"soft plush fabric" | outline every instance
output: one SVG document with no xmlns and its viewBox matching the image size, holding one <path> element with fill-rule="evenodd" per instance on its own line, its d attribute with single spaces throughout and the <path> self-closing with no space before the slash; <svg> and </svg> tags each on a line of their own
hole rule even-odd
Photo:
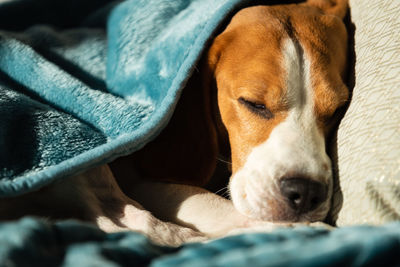
<svg viewBox="0 0 400 267">
<path fill-rule="evenodd" d="M 335 208 L 337 213 L 341 209 L 338 215 L 337 225 L 344 225 L 366 223 L 380 224 L 387 221 L 400 220 L 400 42 L 400 1 L 394 0 L 361 1 L 350 0 L 351 18 L 355 28 L 355 84 L 351 101 L 348 109 L 340 125 L 337 136 L 337 157 L 338 175 L 341 191 L 336 196 Z"/>
<path fill-rule="evenodd" d="M 170 118 L 184 86 L 202 52 L 206 48 L 217 29 L 230 14 L 241 6 L 249 5 L 251 1 L 229 0 L 179 0 L 175 1 L 157 0 L 101 1 L 21 0 L 0 2 L 0 197 L 13 196 L 37 189 L 55 180 L 106 162 L 139 149 L 157 135 L 165 126 Z"/>
<path fill-rule="evenodd" d="M 130 232 L 107 234 L 91 226 L 69 221 L 54 224 L 50 224 L 40 220 L 30 218 L 26 218 L 14 223 L 0 223 L 0 266 L 7 266 L 126 266 L 189 266 L 193 267 L 216 266 L 351 266 L 400 266 L 400 258 L 398 254 L 400 250 L 400 223 L 388 224 L 382 227 L 359 226 L 338 229 L 331 232 L 320 228 L 301 227 L 293 229 L 280 229 L 268 234 L 263 233 L 232 236 L 202 244 L 198 243 L 185 245 L 178 248 L 162 247 L 152 244 L 140 234 Z"/>
</svg>

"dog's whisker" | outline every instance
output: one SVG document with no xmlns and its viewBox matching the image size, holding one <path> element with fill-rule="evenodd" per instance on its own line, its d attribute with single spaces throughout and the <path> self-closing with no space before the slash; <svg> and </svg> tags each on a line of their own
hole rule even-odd
<svg viewBox="0 0 400 267">
<path fill-rule="evenodd" d="M 223 159 L 222 159 L 218 157 L 216 158 L 219 162 L 220 161 L 227 164 L 232 165 L 232 163 Z"/>
<path fill-rule="evenodd" d="M 219 194 L 219 193 L 223 192 L 222 195 L 226 193 L 226 190 L 228 190 L 228 186 L 227 188 L 226 186 L 216 191 L 215 194 Z"/>
<path fill-rule="evenodd" d="M 230 194 L 228 190 L 227 193 L 226 191 L 223 195 L 223 197 L 230 198 Z"/>
<path fill-rule="evenodd" d="M 225 191 L 221 194 L 219 195 L 225 198 L 230 199 L 230 189 L 228 187 L 224 187 L 226 188 L 223 188 L 219 190 L 218 191 L 218 192 L 224 189 L 227 190 Z"/>
</svg>

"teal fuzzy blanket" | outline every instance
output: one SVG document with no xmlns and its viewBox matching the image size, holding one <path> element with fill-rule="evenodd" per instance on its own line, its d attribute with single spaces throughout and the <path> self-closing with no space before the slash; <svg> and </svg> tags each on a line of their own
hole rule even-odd
<svg viewBox="0 0 400 267">
<path fill-rule="evenodd" d="M 35 190 L 49 183 L 138 150 L 155 137 L 167 124 L 181 93 L 199 58 L 218 28 L 237 9 L 256 2 L 249 0 L 140 0 L 118 1 L 94 0 L 10 0 L 0 2 L 0 197 L 16 196 Z M 82 223 L 70 222 L 49 223 L 38 219 L 26 218 L 18 222 L 0 223 L 0 266 L 120 266 L 146 265 L 165 266 L 373 266 L 379 265 L 400 266 L 400 224 L 393 224 L 382 227 L 358 227 L 341 229 L 331 232 L 310 228 L 277 231 L 270 234 L 252 234 L 230 237 L 205 244 L 192 244 L 177 248 L 157 247 L 140 234 L 134 233 L 106 234 L 95 228 Z"/>
<path fill-rule="evenodd" d="M 280 229 L 268 234 L 251 234 L 232 236 L 210 242 L 205 244 L 195 243 L 176 248 L 157 246 L 151 243 L 142 235 L 130 232 L 106 234 L 91 226 L 70 221 L 51 224 L 30 218 L 26 218 L 18 222 L 0 224 L 0 266 L 63 266 L 67 267 L 88 266 L 147 266 L 170 267 L 185 266 L 195 267 L 216 266 L 242 267 L 252 266 L 281 267 L 294 266 L 304 267 L 309 266 L 315 267 L 373 266 L 400 266 L 400 223 L 394 223 L 381 227 L 361 226 L 338 229 L 331 232 L 327 230 L 318 228 L 301 227 L 293 229 Z"/>
</svg>

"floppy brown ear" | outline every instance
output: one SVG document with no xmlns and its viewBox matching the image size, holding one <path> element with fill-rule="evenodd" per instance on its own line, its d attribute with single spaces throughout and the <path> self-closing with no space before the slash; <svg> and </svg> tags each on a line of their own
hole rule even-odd
<svg viewBox="0 0 400 267">
<path fill-rule="evenodd" d="M 333 15 L 337 16 L 342 19 L 344 18 L 347 12 L 348 8 L 348 0 L 307 0 L 306 4 L 317 7 L 317 8 L 321 9 L 324 13 Z"/>
<path fill-rule="evenodd" d="M 210 70 L 212 74 L 215 73 L 217 66 L 219 60 L 222 55 L 222 52 L 225 47 L 232 41 L 233 37 L 233 35 L 231 31 L 225 31 L 216 37 L 213 42 L 207 54 L 206 63 L 205 61 L 206 69 L 207 67 L 209 72 Z"/>
<path fill-rule="evenodd" d="M 217 79 L 218 65 L 223 54 L 224 50 L 234 38 L 234 34 L 230 31 L 226 29 L 226 30 L 215 38 L 211 46 L 208 51 L 207 55 L 203 63 L 203 79 L 206 99 L 210 100 L 209 101 L 209 108 L 210 106 L 214 126 L 217 134 L 218 144 L 218 150 L 220 154 L 224 157 L 230 157 L 230 149 L 228 133 L 222 121 L 219 110 L 218 101 L 218 93 L 216 77 Z"/>
</svg>

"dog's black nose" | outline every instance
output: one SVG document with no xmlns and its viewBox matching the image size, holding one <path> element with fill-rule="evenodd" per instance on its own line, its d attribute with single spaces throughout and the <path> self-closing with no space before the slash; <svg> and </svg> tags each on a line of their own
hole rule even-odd
<svg viewBox="0 0 400 267">
<path fill-rule="evenodd" d="M 281 193 L 286 200 L 289 205 L 296 213 L 300 214 L 305 213 L 311 211 L 315 209 L 322 203 L 326 200 L 327 196 L 327 186 L 319 182 L 314 181 L 310 179 L 304 178 L 285 178 L 280 181 L 280 189 Z"/>
</svg>

